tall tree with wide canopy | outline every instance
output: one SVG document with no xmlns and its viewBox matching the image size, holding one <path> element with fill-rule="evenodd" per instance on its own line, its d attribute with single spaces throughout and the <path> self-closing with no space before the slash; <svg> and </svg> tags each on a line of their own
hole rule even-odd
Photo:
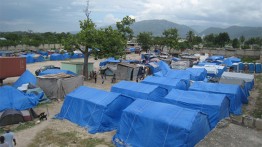
<svg viewBox="0 0 262 147">
<path fill-rule="evenodd" d="M 116 28 L 117 26 L 118 31 L 122 33 L 124 39 L 125 38 L 127 40 L 131 40 L 133 38 L 133 34 L 134 34 L 132 29 L 130 27 L 135 21 L 135 19 L 130 18 L 132 17 L 127 16 L 123 18 L 122 21 L 116 23 Z"/>
</svg>

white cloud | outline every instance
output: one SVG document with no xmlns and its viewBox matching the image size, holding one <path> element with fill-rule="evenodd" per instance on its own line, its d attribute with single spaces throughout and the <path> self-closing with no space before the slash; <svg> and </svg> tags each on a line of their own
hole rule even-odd
<svg viewBox="0 0 262 147">
<path fill-rule="evenodd" d="M 103 21 L 105 25 L 110 25 L 115 23 L 116 22 L 121 21 L 121 19 L 117 18 L 112 14 L 108 14 L 104 17 L 104 21 Z"/>
</svg>

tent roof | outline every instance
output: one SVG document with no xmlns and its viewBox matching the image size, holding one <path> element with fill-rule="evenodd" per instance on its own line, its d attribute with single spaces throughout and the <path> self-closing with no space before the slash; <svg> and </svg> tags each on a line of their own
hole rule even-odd
<svg viewBox="0 0 262 147">
<path fill-rule="evenodd" d="M 140 82 L 148 84 L 159 85 L 161 87 L 168 89 L 169 91 L 173 88 L 182 89 L 186 90 L 188 88 L 186 82 L 182 81 L 184 80 L 178 79 L 173 79 L 165 77 L 157 77 L 153 76 L 149 76 L 147 77 L 142 81 Z"/>
<path fill-rule="evenodd" d="M 34 85 L 38 84 L 37 83 L 37 79 L 36 78 L 30 71 L 26 70 L 19 78 L 13 85 L 13 87 L 17 88 L 23 85 L 23 84 L 30 83 Z"/>
<path fill-rule="evenodd" d="M 173 90 L 169 92 L 169 94 L 164 98 L 176 100 L 188 103 L 192 103 L 196 104 L 207 105 L 220 106 L 223 102 L 226 97 L 226 95 L 224 94 L 219 94 L 211 93 L 196 91 L 187 91 L 175 89 L 173 89 Z"/>
<path fill-rule="evenodd" d="M 183 79 L 187 80 L 191 80 L 192 76 L 191 72 L 184 70 L 170 70 L 163 76 L 170 78 Z"/>
<path fill-rule="evenodd" d="M 54 69 L 47 69 L 47 70 L 40 72 L 39 75 L 40 76 L 52 74 L 57 74 L 62 73 L 69 74 L 74 76 L 78 75 L 73 72 L 68 70 Z"/>
<path fill-rule="evenodd" d="M 97 89 L 84 86 L 80 86 L 75 90 L 67 95 L 67 97 L 70 97 L 79 99 L 83 100 L 87 100 L 98 105 L 101 105 L 106 106 L 110 103 L 117 97 L 120 95 L 119 93 L 109 92 Z"/>
<path fill-rule="evenodd" d="M 221 78 L 230 79 L 242 79 L 246 81 L 244 82 L 252 82 L 254 79 L 254 75 L 250 74 L 241 73 L 231 72 L 223 72 L 222 76 L 221 77 Z"/>
</svg>

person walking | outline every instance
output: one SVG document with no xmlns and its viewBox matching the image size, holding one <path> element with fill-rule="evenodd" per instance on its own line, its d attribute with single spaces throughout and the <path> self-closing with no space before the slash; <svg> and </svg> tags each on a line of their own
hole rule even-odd
<svg viewBox="0 0 262 147">
<path fill-rule="evenodd" d="M 9 146 L 6 142 L 5 144 L 5 140 L 4 136 L 1 136 L 0 139 L 0 147 L 9 147 Z"/>
<path fill-rule="evenodd" d="M 11 132 L 10 127 L 6 127 L 5 130 L 5 134 L 3 134 L 5 141 L 9 146 L 10 147 L 16 146 L 17 142 L 16 144 L 16 140 L 13 132 Z"/>
<path fill-rule="evenodd" d="M 97 73 L 98 72 L 94 71 L 94 75 L 95 83 L 97 82 Z"/>
</svg>

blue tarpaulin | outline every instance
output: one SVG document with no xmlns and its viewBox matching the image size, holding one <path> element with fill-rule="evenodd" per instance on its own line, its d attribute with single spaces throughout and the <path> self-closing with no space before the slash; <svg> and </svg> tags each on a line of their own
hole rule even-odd
<svg viewBox="0 0 262 147">
<path fill-rule="evenodd" d="M 187 68 L 186 70 L 190 72 L 191 72 L 192 78 L 191 76 L 192 79 L 190 80 L 199 81 L 204 81 L 207 76 L 207 70 L 204 68 Z"/>
<path fill-rule="evenodd" d="M 12 86 L 16 88 L 17 88 L 23 85 L 24 84 L 30 83 L 34 85 L 38 84 L 37 83 L 37 79 L 36 78 L 30 71 L 26 70 L 19 78 Z"/>
<path fill-rule="evenodd" d="M 100 66 L 104 66 L 108 63 L 118 63 L 121 61 L 119 60 L 114 59 L 116 58 L 111 57 L 105 60 L 100 62 L 99 65 Z"/>
<path fill-rule="evenodd" d="M 140 98 L 138 99 L 156 100 L 162 98 L 166 95 L 168 94 L 168 90 L 165 89 L 160 87 L 161 86 L 152 85 L 141 83 L 132 82 L 128 81 L 120 81 L 120 82 L 116 84 L 111 87 L 111 91 L 114 92 L 120 93 L 123 95 L 131 97 L 135 99 Z"/>
<path fill-rule="evenodd" d="M 50 55 L 50 59 L 51 61 L 64 60 L 64 56 L 61 54 L 55 53 Z"/>
<path fill-rule="evenodd" d="M 248 103 L 248 99 L 239 85 L 228 84 L 214 83 L 198 82 L 194 82 L 189 88 L 189 90 L 195 91 L 199 91 L 215 93 L 222 94 L 226 94 L 230 101 L 230 112 L 234 114 L 239 115 L 243 112 L 241 112 L 242 103 Z"/>
<path fill-rule="evenodd" d="M 68 70 L 54 69 L 47 69 L 47 70 L 40 72 L 39 75 L 40 76 L 51 74 L 57 74 L 62 73 L 69 74 L 74 76 L 78 75 L 77 74 L 73 72 Z"/>
<path fill-rule="evenodd" d="M 35 60 L 32 54 L 29 54 L 25 55 L 20 55 L 20 57 L 25 57 L 26 59 L 26 63 L 34 63 L 35 61 Z"/>
<path fill-rule="evenodd" d="M 223 60 L 224 58 L 224 56 L 211 56 L 206 59 L 207 60 L 213 60 L 211 61 L 219 60 Z"/>
<path fill-rule="evenodd" d="M 61 119 L 66 119 L 83 127 L 88 128 L 89 133 L 93 133 L 109 131 L 116 129 L 119 123 L 123 108 L 124 109 L 134 101 L 132 98 L 126 97 L 118 93 L 110 92 L 105 91 L 93 88 L 85 87 L 86 86 L 81 86 L 76 89 L 70 93 L 66 95 L 66 97 L 62 107 L 60 113 L 56 115 L 56 118 Z"/>
<path fill-rule="evenodd" d="M 41 55 L 35 58 L 35 62 L 41 62 L 45 61 L 44 57 Z"/>
<path fill-rule="evenodd" d="M 188 85 L 187 84 L 188 82 L 183 81 L 185 80 L 179 79 L 174 79 L 163 77 L 147 76 L 149 77 L 147 77 L 143 80 L 140 82 L 142 83 L 154 85 L 157 85 L 168 90 L 169 93 L 173 88 L 177 89 L 186 90 L 188 89 Z"/>
<path fill-rule="evenodd" d="M 133 146 L 134 147 L 168 147 L 193 146 L 206 136 L 210 130 L 208 122 L 207 116 L 203 114 L 199 111 L 180 107 L 174 105 L 162 103 L 139 99 L 138 99 L 125 109 L 122 114 L 120 123 L 119 128 L 116 135 L 113 137 L 113 141 L 116 146 L 121 147 Z"/>
<path fill-rule="evenodd" d="M 229 116 L 229 100 L 226 96 L 225 94 L 217 94 L 204 92 L 194 91 L 187 91 L 175 89 L 173 89 L 166 97 L 162 99 L 162 102 L 173 104 L 186 108 L 197 110 L 198 110 L 208 115 L 209 122 L 212 129 L 213 129 L 220 120 L 224 118 Z"/>
<path fill-rule="evenodd" d="M 29 109 L 34 107 L 38 104 L 40 96 L 32 94 L 26 94 L 11 86 L 4 86 L 0 87 L 0 112 L 7 109 L 24 110 Z"/>
</svg>

